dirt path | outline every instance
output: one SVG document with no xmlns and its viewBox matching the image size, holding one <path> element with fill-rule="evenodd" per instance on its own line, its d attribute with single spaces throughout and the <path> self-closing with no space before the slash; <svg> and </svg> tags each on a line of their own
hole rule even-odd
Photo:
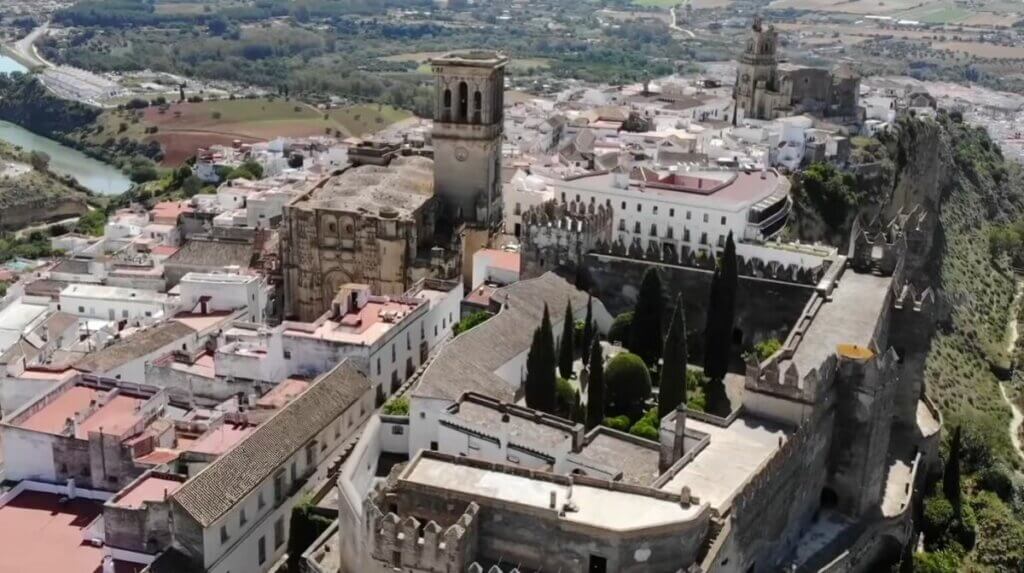
<svg viewBox="0 0 1024 573">
<path fill-rule="evenodd" d="M 1000 391 L 1003 399 L 1011 409 L 1011 421 L 1009 425 L 1009 431 L 1012 442 L 1019 456 L 1024 460 L 1024 449 L 1021 442 L 1020 433 L 1021 426 L 1024 422 L 1024 414 L 1009 397 L 1006 391 L 1005 383 L 999 382 Z M 1018 326 L 1018 317 L 1019 307 L 1024 290 L 1024 282 L 1018 280 L 1016 292 L 1011 308 L 1011 313 L 1008 327 L 1007 352 L 1012 356 L 1019 335 Z"/>
</svg>

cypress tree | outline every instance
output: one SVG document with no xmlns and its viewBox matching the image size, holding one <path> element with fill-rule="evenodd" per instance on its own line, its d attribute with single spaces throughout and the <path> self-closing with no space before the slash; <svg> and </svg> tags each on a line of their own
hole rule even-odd
<svg viewBox="0 0 1024 573">
<path fill-rule="evenodd" d="M 719 411 L 728 407 L 724 384 L 731 355 L 732 335 L 735 318 L 735 304 L 738 285 L 738 272 L 734 241 L 731 232 L 727 239 L 723 255 L 719 261 L 713 276 L 705 332 L 705 373 L 710 379 L 708 398 L 708 404 L 712 411 Z"/>
<path fill-rule="evenodd" d="M 554 413 L 556 406 L 556 385 L 554 343 L 549 311 L 545 304 L 543 319 L 541 324 L 534 334 L 527 360 L 527 371 L 525 389 L 527 405 L 532 408 L 549 413 Z"/>
<path fill-rule="evenodd" d="M 664 311 L 664 302 L 662 296 L 662 286 L 660 278 L 657 272 L 653 267 L 649 267 L 644 274 L 638 295 L 626 347 L 632 352 L 641 357 L 648 366 L 655 366 L 661 357 L 662 345 L 662 326 L 661 322 Z"/>
<path fill-rule="evenodd" d="M 962 512 L 961 471 L 960 467 L 961 445 L 961 427 L 958 425 L 955 429 L 950 443 L 949 456 L 946 463 L 943 474 L 943 491 L 944 495 L 953 507 L 957 519 L 961 518 Z"/>
<path fill-rule="evenodd" d="M 587 393 L 586 416 L 586 428 L 589 430 L 601 424 L 604 418 L 605 389 L 603 371 L 603 359 L 600 341 L 595 337 L 589 350 L 589 367 L 590 373 Z"/>
<path fill-rule="evenodd" d="M 687 348 L 686 337 L 685 314 L 681 297 L 677 297 L 674 310 L 670 322 L 664 345 L 663 358 L 664 362 L 660 374 L 658 413 L 659 419 L 671 412 L 680 404 L 685 404 L 686 398 Z"/>
<path fill-rule="evenodd" d="M 563 324 L 563 330 L 559 350 L 558 368 L 560 376 L 567 380 L 571 378 L 573 374 L 574 348 L 574 341 L 575 327 L 571 305 L 571 301 L 567 300 Z"/>
<path fill-rule="evenodd" d="M 583 333 L 583 338 L 581 342 L 581 351 L 583 363 L 584 365 L 588 364 L 591 341 L 594 335 L 595 329 L 592 316 L 592 296 L 588 298 L 587 309 Z"/>
</svg>

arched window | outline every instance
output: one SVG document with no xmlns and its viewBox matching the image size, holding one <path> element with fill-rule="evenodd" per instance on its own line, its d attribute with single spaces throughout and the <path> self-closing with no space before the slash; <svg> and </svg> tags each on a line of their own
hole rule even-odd
<svg viewBox="0 0 1024 573">
<path fill-rule="evenodd" d="M 482 115 L 482 93 L 478 90 L 474 92 L 473 105 L 473 123 L 480 123 Z"/>
<path fill-rule="evenodd" d="M 465 121 L 468 119 L 468 85 L 464 82 L 460 82 L 459 86 L 458 103 L 458 114 L 456 120 Z"/>
<path fill-rule="evenodd" d="M 443 95 L 442 120 L 445 121 L 451 121 L 452 93 L 450 89 L 446 88 Z"/>
</svg>

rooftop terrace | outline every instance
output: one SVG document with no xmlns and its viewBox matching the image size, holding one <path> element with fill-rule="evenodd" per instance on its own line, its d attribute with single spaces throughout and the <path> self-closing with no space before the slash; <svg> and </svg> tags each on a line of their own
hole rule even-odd
<svg viewBox="0 0 1024 573">
<path fill-rule="evenodd" d="M 704 508 L 699 505 L 683 506 L 677 501 L 622 491 L 544 479 L 545 474 L 538 474 L 539 480 L 520 473 L 511 473 L 420 455 L 407 466 L 398 481 L 442 489 L 478 499 L 523 505 L 534 509 L 549 510 L 552 492 L 555 496 L 555 507 L 560 509 L 571 500 L 578 510 L 561 514 L 559 519 L 584 525 L 615 531 L 632 531 L 689 521 L 697 518 Z"/>
<path fill-rule="evenodd" d="M 793 430 L 762 420 L 740 415 L 727 427 L 720 427 L 691 417 L 686 420 L 687 430 L 694 430 L 711 436 L 708 445 L 702 450 L 660 489 L 670 492 L 679 492 L 683 486 L 689 487 L 692 494 L 722 513 L 742 487 L 781 446 Z"/>
<path fill-rule="evenodd" d="M 120 492 L 116 498 L 112 499 L 110 503 L 118 507 L 130 509 L 140 509 L 147 502 L 154 502 L 165 501 L 169 495 L 178 489 L 182 485 L 184 478 L 176 479 L 150 474 L 135 481 Z"/>
<path fill-rule="evenodd" d="M 89 432 L 96 431 L 107 435 L 120 436 L 140 421 L 138 408 L 146 401 L 142 398 L 123 394 L 118 394 L 104 403 L 100 404 L 107 393 L 97 388 L 77 385 L 71 387 L 15 425 L 21 428 L 58 435 L 63 433 L 68 419 L 74 419 L 76 415 L 80 416 L 75 431 L 75 437 L 79 439 L 88 439 Z"/>
<path fill-rule="evenodd" d="M 56 494 L 24 491 L 0 509 L 0 552 L 4 556 L 0 560 L 0 573 L 96 573 L 101 571 L 104 549 L 83 542 L 83 530 L 103 512 L 101 503 L 80 498 L 62 502 L 60 496 Z M 138 573 L 144 566 L 115 561 L 115 573 Z"/>
</svg>

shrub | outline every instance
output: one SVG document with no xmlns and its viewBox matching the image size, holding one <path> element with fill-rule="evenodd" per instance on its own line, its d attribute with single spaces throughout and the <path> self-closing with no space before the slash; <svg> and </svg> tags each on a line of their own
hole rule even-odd
<svg viewBox="0 0 1024 573">
<path fill-rule="evenodd" d="M 658 428 L 660 423 L 658 416 L 657 407 L 648 410 L 629 430 L 630 434 L 655 441 L 659 440 L 659 433 Z"/>
<path fill-rule="evenodd" d="M 632 417 L 641 414 L 644 403 L 651 394 L 651 380 L 649 371 L 642 358 L 632 353 L 624 352 L 615 356 L 608 364 L 605 371 L 605 380 L 607 391 L 607 402 L 606 411 L 618 414 L 625 414 Z"/>
<path fill-rule="evenodd" d="M 574 413 L 575 405 L 576 391 L 572 384 L 562 377 L 558 377 L 556 381 L 556 404 L 557 414 L 568 419 L 572 419 Z"/>
<path fill-rule="evenodd" d="M 940 493 L 929 497 L 925 501 L 922 528 L 925 537 L 926 549 L 944 549 L 947 539 L 946 534 L 955 517 L 953 505 Z"/>
<path fill-rule="evenodd" d="M 782 348 L 782 342 L 776 338 L 771 338 L 755 344 L 754 351 L 756 354 L 759 361 L 765 360 Z"/>
<path fill-rule="evenodd" d="M 624 415 L 619 416 L 604 418 L 603 425 L 605 426 L 617 430 L 625 432 L 629 430 L 630 426 L 630 421 L 628 417 Z"/>
<path fill-rule="evenodd" d="M 914 554 L 914 563 L 913 570 L 917 573 L 957 573 L 960 569 L 961 558 L 955 551 L 945 550 L 934 552 L 920 552 Z"/>
<path fill-rule="evenodd" d="M 624 342 L 630 330 L 633 318 L 633 311 L 628 311 L 618 315 L 614 320 L 609 330 L 608 335 L 609 341 L 619 343 Z"/>
<path fill-rule="evenodd" d="M 410 405 L 409 398 L 404 395 L 391 398 L 383 407 L 382 412 L 387 415 L 402 416 L 408 416 Z"/>
<path fill-rule="evenodd" d="M 478 311 L 466 316 L 462 320 L 453 326 L 453 334 L 456 336 L 484 322 L 492 316 L 490 313 L 483 311 Z"/>
</svg>

